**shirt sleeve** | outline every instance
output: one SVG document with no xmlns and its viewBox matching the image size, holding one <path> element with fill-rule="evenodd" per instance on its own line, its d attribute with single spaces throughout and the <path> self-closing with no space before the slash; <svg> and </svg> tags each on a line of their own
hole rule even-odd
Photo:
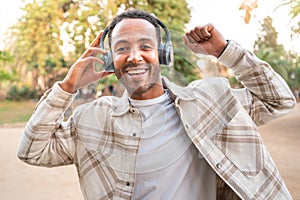
<svg viewBox="0 0 300 200">
<path fill-rule="evenodd" d="M 25 129 L 18 146 L 17 156 L 23 161 L 29 164 L 50 167 L 61 165 L 73 164 L 76 143 L 75 140 L 76 135 L 74 129 L 71 116 L 68 121 L 64 121 L 64 113 L 71 105 L 74 95 L 66 92 L 61 89 L 58 83 L 55 83 L 53 87 L 45 93 L 37 105 L 35 111 L 26 125 Z"/>
<path fill-rule="evenodd" d="M 295 99 L 287 84 L 280 75 L 276 73 L 270 65 L 266 62 L 261 60 L 251 52 L 243 48 L 234 41 L 230 41 L 226 48 L 218 60 L 226 66 L 230 68 L 237 79 L 245 88 L 237 89 L 234 91 L 242 104 L 257 125 L 265 124 L 271 120 L 285 114 L 295 106 Z"/>
</svg>

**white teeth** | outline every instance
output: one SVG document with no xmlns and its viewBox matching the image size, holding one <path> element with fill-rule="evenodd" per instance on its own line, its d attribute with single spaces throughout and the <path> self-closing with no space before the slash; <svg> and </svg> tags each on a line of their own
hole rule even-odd
<svg viewBox="0 0 300 200">
<path fill-rule="evenodd" d="M 135 75 L 144 73 L 147 71 L 144 69 L 139 69 L 135 70 L 131 70 L 127 72 L 129 75 Z"/>
</svg>

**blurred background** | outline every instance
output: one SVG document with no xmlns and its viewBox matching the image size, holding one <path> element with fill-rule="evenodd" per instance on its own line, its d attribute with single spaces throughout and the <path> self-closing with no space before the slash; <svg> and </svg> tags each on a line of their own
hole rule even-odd
<svg viewBox="0 0 300 200">
<path fill-rule="evenodd" d="M 166 24 L 171 32 L 174 50 L 174 64 L 172 68 L 173 72 L 169 74 L 173 80 L 184 79 L 183 82 L 187 83 L 203 77 L 196 65 L 196 58 L 184 46 L 181 37 L 184 33 L 198 25 L 212 23 L 228 39 L 234 40 L 253 52 L 260 58 L 270 63 L 273 68 L 285 79 L 298 101 L 300 95 L 300 0 L 228 0 L 224 1 L 216 0 L 116 0 L 10 0 L 0 2 L 0 138 L 1 142 L 0 149 L 0 199 L 82 199 L 76 173 L 74 168 L 62 168 L 52 171 L 28 166 L 18 161 L 15 156 L 18 140 L 23 130 L 24 124 L 29 118 L 37 101 L 45 90 L 49 89 L 55 81 L 62 80 L 69 68 L 84 51 L 99 32 L 104 29 L 113 17 L 124 10 L 130 8 L 141 8 L 154 14 Z M 268 147 L 293 194 L 294 199 L 300 199 L 299 186 L 300 160 L 299 149 L 300 109 L 298 104 L 293 112 L 285 117 L 261 128 L 262 134 Z M 117 91 L 117 80 L 113 75 L 109 77 L 80 90 L 77 95 L 75 105 L 94 99 L 102 95 L 115 95 Z M 228 78 L 233 87 L 241 87 L 228 69 L 218 63 L 216 63 L 222 75 Z M 31 193 L 38 186 L 39 192 Z"/>
<path fill-rule="evenodd" d="M 0 1 L 0 100 L 21 100 L 36 99 L 56 81 L 62 79 L 71 65 L 82 53 L 98 33 L 105 28 L 112 18 L 118 13 L 130 7 L 140 8 L 150 11 L 166 23 L 172 34 L 173 43 L 175 55 L 174 70 L 181 74 L 189 82 L 201 77 L 194 63 L 195 58 L 191 54 L 184 46 L 181 37 L 184 32 L 193 28 L 198 25 L 203 25 L 207 23 L 213 23 L 223 34 L 225 38 L 235 40 L 246 48 L 254 52 L 257 56 L 270 63 L 279 74 L 286 80 L 298 99 L 300 86 L 300 30 L 299 26 L 300 0 L 274 0 L 270 1 L 256 0 L 230 0 L 224 1 L 212 0 L 208 1 L 196 0 L 134 0 L 128 1 L 118 0 L 11 0 L 9 1 Z M 82 95 L 109 93 L 113 84 L 116 80 L 113 75 L 107 79 L 100 80 L 97 84 L 81 92 Z M 225 68 L 222 73 L 229 78 L 234 87 L 240 86 Z"/>
</svg>

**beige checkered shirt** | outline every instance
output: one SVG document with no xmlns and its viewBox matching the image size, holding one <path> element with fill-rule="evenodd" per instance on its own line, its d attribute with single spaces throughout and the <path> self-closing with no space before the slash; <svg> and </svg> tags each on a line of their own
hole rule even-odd
<svg viewBox="0 0 300 200">
<path fill-rule="evenodd" d="M 218 60 L 229 67 L 240 82 L 244 85 L 243 89 L 232 90 L 225 78 L 209 78 L 193 82 L 186 87 L 180 87 L 164 79 L 164 84 L 174 99 L 174 105 L 189 137 L 199 151 L 218 176 L 218 199 L 232 199 L 236 198 L 247 199 L 292 199 L 281 177 L 264 145 L 256 127 L 288 112 L 295 105 L 295 99 L 283 79 L 276 74 L 268 64 L 258 59 L 251 53 L 245 50 L 232 40 Z M 18 149 L 18 158 L 29 164 L 50 167 L 73 164 L 76 166 L 84 198 L 93 200 L 98 199 L 132 199 L 135 183 L 135 160 L 138 151 L 141 131 L 142 117 L 138 110 L 130 106 L 126 93 L 122 98 L 112 97 L 102 97 L 90 103 L 77 107 L 68 121 L 63 121 L 63 113 L 71 104 L 74 96 L 61 90 L 57 83 L 42 98 L 30 120 L 27 124 Z M 223 189 L 227 187 L 228 191 Z"/>
</svg>

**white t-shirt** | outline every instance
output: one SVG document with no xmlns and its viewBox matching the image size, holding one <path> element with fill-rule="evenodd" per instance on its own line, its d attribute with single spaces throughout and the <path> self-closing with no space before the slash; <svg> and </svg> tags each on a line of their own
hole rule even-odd
<svg viewBox="0 0 300 200">
<path fill-rule="evenodd" d="M 181 123 L 169 93 L 166 91 L 162 96 L 148 100 L 136 100 L 130 99 L 131 104 L 141 112 L 143 116 L 143 122 L 140 146 L 136 163 L 136 179 L 133 199 L 151 200 L 155 199 L 172 200 L 181 199 L 197 200 L 201 199 L 210 200 L 216 199 L 216 174 L 199 154 L 196 148 L 187 135 Z M 192 115 L 197 113 L 190 113 Z"/>
</svg>

